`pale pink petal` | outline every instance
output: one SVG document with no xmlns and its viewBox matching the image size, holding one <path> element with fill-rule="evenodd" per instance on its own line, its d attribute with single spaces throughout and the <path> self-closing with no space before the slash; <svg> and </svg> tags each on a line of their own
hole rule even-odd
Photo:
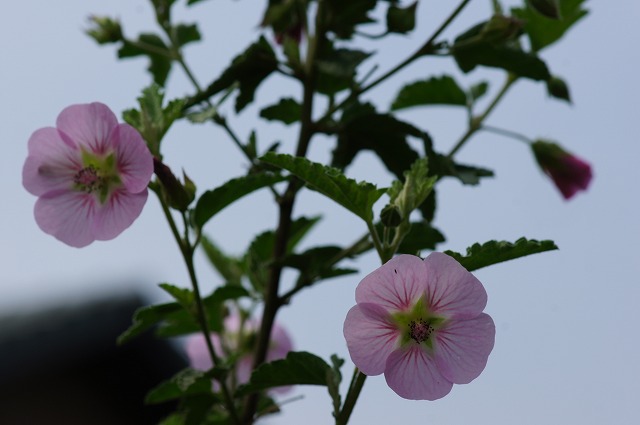
<svg viewBox="0 0 640 425">
<path fill-rule="evenodd" d="M 239 359 L 236 364 L 235 367 L 236 385 L 240 385 L 249 382 L 253 368 L 253 355 L 246 355 Z"/>
<path fill-rule="evenodd" d="M 136 193 L 140 192 L 146 189 L 153 173 L 153 158 L 140 134 L 134 128 L 127 124 L 119 124 L 116 128 L 112 135 L 117 157 L 116 159 L 119 172 L 124 185 L 129 192 Z"/>
<path fill-rule="evenodd" d="M 96 212 L 95 220 L 92 227 L 92 231 L 96 240 L 109 240 L 114 238 L 131 225 L 140 214 L 146 202 L 148 194 L 148 190 L 138 193 L 132 194 L 125 191 L 124 188 L 120 188 L 110 195 L 106 203 L 98 208 Z"/>
<path fill-rule="evenodd" d="M 112 142 L 111 133 L 119 125 L 116 117 L 108 107 L 101 103 L 95 102 L 88 104 L 79 104 L 70 106 L 64 109 L 58 116 L 56 125 L 61 132 L 77 145 L 85 147 L 87 150 L 95 154 L 103 154 L 112 149 Z"/>
<path fill-rule="evenodd" d="M 397 348 L 397 342 L 400 335 L 396 327 L 390 321 L 389 314 L 383 307 L 369 303 L 360 303 L 349 310 L 344 323 L 343 331 L 352 361 L 365 375 L 378 375 L 384 372 L 387 358 L 392 351 Z"/>
<path fill-rule="evenodd" d="M 384 373 L 388 386 L 402 398 L 414 400 L 434 400 L 442 398 L 451 391 L 453 384 L 440 373 L 434 361 L 420 345 L 413 344 L 406 348 L 396 350 L 389 355 Z"/>
<path fill-rule="evenodd" d="M 81 167 L 79 150 L 64 141 L 57 130 L 49 127 L 40 129 L 33 133 L 29 140 L 28 145 L 29 154 L 23 167 L 23 186 L 34 195 L 39 196 L 47 192 L 62 189 L 72 188 L 74 175 Z"/>
<path fill-rule="evenodd" d="M 277 323 L 274 323 L 271 334 L 271 339 L 269 348 L 267 353 L 266 360 L 268 362 L 285 358 L 287 354 L 293 349 L 293 343 L 287 331 Z"/>
<path fill-rule="evenodd" d="M 44 232 L 52 235 L 61 241 L 73 247 L 83 247 L 92 243 L 95 239 L 92 230 L 92 225 L 96 210 L 96 199 L 87 193 L 64 190 L 59 190 L 46 193 L 37 200 L 34 210 L 36 222 Z"/>
<path fill-rule="evenodd" d="M 423 261 L 418 257 L 410 255 L 398 255 L 365 277 L 356 288 L 356 303 L 372 303 L 380 305 L 389 311 L 402 311 L 407 309 L 426 293 L 426 287 L 427 272 Z"/>
<path fill-rule="evenodd" d="M 189 362 L 190 366 L 194 369 L 205 371 L 211 369 L 213 365 L 205 340 L 203 333 L 198 333 L 192 335 L 187 339 L 185 349 Z M 219 338 L 215 334 L 211 334 L 212 341 Z"/>
<path fill-rule="evenodd" d="M 452 321 L 442 329 L 437 331 L 434 344 L 435 361 L 442 374 L 449 380 L 457 384 L 466 384 L 478 377 L 485 367 L 490 353 L 493 349 L 495 338 L 495 326 L 491 317 L 483 313 L 474 319 Z"/>
<path fill-rule="evenodd" d="M 455 260 L 444 253 L 432 252 L 425 260 L 428 287 L 427 294 L 427 299 L 430 310 L 435 314 L 450 318 L 470 318 L 475 317 L 482 312 L 487 302 L 487 294 L 480 281 Z"/>
</svg>

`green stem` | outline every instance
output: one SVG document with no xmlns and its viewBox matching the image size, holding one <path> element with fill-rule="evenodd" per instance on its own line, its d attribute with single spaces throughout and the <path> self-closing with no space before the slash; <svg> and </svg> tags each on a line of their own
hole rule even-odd
<svg viewBox="0 0 640 425">
<path fill-rule="evenodd" d="M 197 319 L 201 328 L 204 337 L 208 352 L 212 360 L 213 365 L 218 365 L 220 360 L 215 351 L 212 342 L 204 305 L 199 288 L 193 260 L 194 246 L 189 243 L 188 236 L 187 219 L 185 213 L 181 213 L 185 224 L 185 237 L 181 238 L 174 219 L 164 199 L 160 190 L 154 190 L 157 195 L 174 237 L 180 249 L 182 256 L 187 268 L 194 295 L 197 312 Z M 240 425 L 240 423 L 231 394 L 224 379 L 220 379 L 219 384 L 230 416 L 234 424 Z"/>
<path fill-rule="evenodd" d="M 358 398 L 366 380 L 367 376 L 365 375 L 356 368 L 344 403 L 339 415 L 336 417 L 336 425 L 346 425 L 348 422 L 352 413 Z"/>
<path fill-rule="evenodd" d="M 534 142 L 524 135 L 520 133 L 513 131 L 497 127 L 485 125 L 483 125 L 478 129 L 485 131 L 490 132 L 521 141 L 527 144 L 531 144 Z"/>
<path fill-rule="evenodd" d="M 517 77 L 513 74 L 509 73 L 502 87 L 495 97 L 482 114 L 471 119 L 469 125 L 468 129 L 455 145 L 448 155 L 448 158 L 451 158 L 457 153 L 460 148 L 462 148 L 475 132 L 481 128 L 484 121 L 494 109 L 517 79 Z"/>
</svg>

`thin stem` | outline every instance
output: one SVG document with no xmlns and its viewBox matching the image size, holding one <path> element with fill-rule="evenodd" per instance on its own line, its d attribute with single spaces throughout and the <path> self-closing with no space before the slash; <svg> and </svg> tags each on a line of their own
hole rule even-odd
<svg viewBox="0 0 640 425">
<path fill-rule="evenodd" d="M 499 103 L 510 88 L 517 79 L 517 77 L 513 74 L 509 73 L 501 89 L 482 114 L 471 119 L 469 125 L 468 129 L 455 145 L 447 156 L 451 158 L 458 152 L 476 131 L 480 129 L 484 121 Z"/>
<path fill-rule="evenodd" d="M 265 361 L 270 341 L 271 332 L 280 303 L 280 299 L 278 295 L 281 275 L 283 267 L 279 261 L 285 253 L 290 234 L 293 208 L 297 193 L 303 185 L 297 178 L 292 178 L 289 183 L 287 189 L 279 200 L 279 216 L 269 277 L 266 287 L 264 298 L 264 306 L 261 323 L 256 345 L 253 365 L 254 369 Z M 318 5 L 316 13 L 315 35 L 309 38 L 308 52 L 304 69 L 303 90 L 300 131 L 295 155 L 299 157 L 305 157 L 312 137 L 314 133 L 312 114 L 313 110 L 313 103 L 317 77 L 316 56 L 325 37 L 325 32 L 323 24 L 324 12 L 324 0 L 318 0 Z M 258 402 L 258 393 L 252 393 L 247 399 L 242 420 L 244 425 L 253 424 Z"/>
<path fill-rule="evenodd" d="M 365 375 L 356 368 L 346 398 L 340 413 L 336 419 L 336 425 L 346 425 L 348 422 L 352 413 L 358 398 L 366 380 L 367 376 Z"/>
<path fill-rule="evenodd" d="M 203 333 L 208 352 L 212 360 L 213 365 L 218 365 L 220 360 L 216 353 L 212 343 L 211 336 L 205 310 L 198 283 L 193 260 L 194 248 L 190 243 L 188 239 L 187 217 L 185 213 L 181 213 L 185 224 L 185 237 L 181 238 L 174 219 L 164 199 L 160 190 L 153 190 L 157 195 L 170 227 L 172 233 L 178 245 L 189 274 L 197 310 L 197 319 Z M 234 424 L 240 425 L 240 423 L 231 394 L 224 379 L 220 379 L 219 384 L 229 413 Z"/>
<path fill-rule="evenodd" d="M 512 138 L 523 142 L 527 144 L 532 144 L 533 142 L 532 140 L 520 133 L 513 131 L 492 126 L 483 125 L 478 129 L 481 130 L 486 131 Z"/>
<path fill-rule="evenodd" d="M 385 256 L 385 249 L 373 224 L 369 219 L 367 222 L 367 226 L 369 230 L 369 232 L 372 238 L 374 246 L 380 258 L 383 259 Z"/>
</svg>

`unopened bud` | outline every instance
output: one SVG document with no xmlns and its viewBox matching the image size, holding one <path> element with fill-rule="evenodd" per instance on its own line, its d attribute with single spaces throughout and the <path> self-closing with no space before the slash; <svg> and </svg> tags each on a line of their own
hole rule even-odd
<svg viewBox="0 0 640 425">
<path fill-rule="evenodd" d="M 122 30 L 119 22 L 108 17 L 90 16 L 89 20 L 95 26 L 87 31 L 87 34 L 96 40 L 100 44 L 105 44 L 118 42 L 122 40 L 123 38 Z"/>
<path fill-rule="evenodd" d="M 556 98 L 565 100 L 571 104 L 569 89 L 565 81 L 558 77 L 553 76 L 547 82 L 547 90 L 549 95 Z"/>
<path fill-rule="evenodd" d="M 383 208 L 380 214 L 380 218 L 382 223 L 385 227 L 393 228 L 399 226 L 402 222 L 402 216 L 399 208 L 394 205 L 389 204 Z"/>
</svg>

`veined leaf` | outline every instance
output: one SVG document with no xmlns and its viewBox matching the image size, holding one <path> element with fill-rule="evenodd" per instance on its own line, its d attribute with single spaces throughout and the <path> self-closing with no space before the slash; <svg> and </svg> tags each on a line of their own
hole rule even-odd
<svg viewBox="0 0 640 425">
<path fill-rule="evenodd" d="M 415 106 L 440 104 L 449 105 L 466 106 L 467 102 L 467 97 L 465 93 L 451 76 L 444 75 L 440 77 L 433 77 L 427 80 L 418 81 L 404 86 L 398 94 L 391 107 L 392 110 L 397 110 Z"/>
<path fill-rule="evenodd" d="M 229 205 L 237 200 L 254 191 L 274 184 L 284 180 L 284 177 L 274 174 L 260 173 L 262 174 L 252 174 L 230 180 L 218 188 L 203 193 L 198 200 L 194 212 L 194 219 L 197 226 L 201 228 L 210 219 L 216 214 Z"/>
<path fill-rule="evenodd" d="M 340 170 L 307 160 L 309 159 L 283 154 L 277 154 L 270 152 L 259 159 L 264 162 L 287 170 L 305 182 L 311 187 L 349 210 L 367 222 L 371 222 L 373 217 L 372 207 L 385 191 L 368 182 L 358 182 L 345 176 Z"/>
<path fill-rule="evenodd" d="M 493 240 L 482 244 L 477 243 L 466 249 L 466 256 L 452 251 L 446 251 L 444 252 L 455 259 L 469 271 L 477 270 L 477 269 L 498 263 L 542 252 L 559 249 L 552 240 L 529 240 L 523 237 L 513 243 L 505 241 L 497 241 Z"/>
</svg>

